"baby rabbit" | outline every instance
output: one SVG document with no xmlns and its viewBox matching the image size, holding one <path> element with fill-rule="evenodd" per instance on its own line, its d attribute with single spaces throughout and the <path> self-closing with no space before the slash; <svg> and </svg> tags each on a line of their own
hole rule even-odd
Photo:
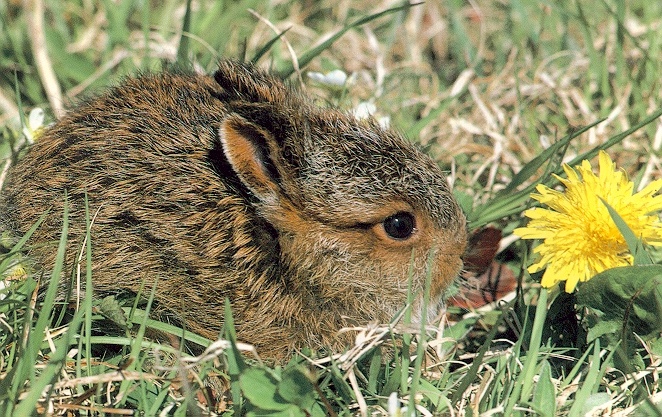
<svg viewBox="0 0 662 417">
<path fill-rule="evenodd" d="M 91 230 L 94 293 L 98 295 L 125 290 L 137 292 L 144 281 L 146 294 L 155 285 L 156 312 L 175 315 L 187 330 L 215 340 L 223 324 L 224 298 L 231 300 L 238 339 L 255 345 L 262 356 L 282 360 L 299 347 L 339 349 L 351 341 L 352 335 L 337 332 L 343 327 L 388 321 L 405 303 L 409 277 L 417 294 L 422 294 L 428 270 L 432 275 L 432 308 L 437 308 L 444 291 L 459 271 L 466 238 L 465 219 L 437 165 L 397 133 L 333 108 L 320 108 L 276 78 L 248 64 L 224 61 L 213 76 L 174 73 L 150 74 L 131 79 L 79 105 L 45 132 L 10 172 L 0 198 L 0 227 L 19 237 L 48 209 L 47 218 L 31 238 L 30 255 L 46 273 L 52 267 L 61 230 L 65 191 L 69 206 L 70 228 L 66 264 L 67 278 L 75 265 L 85 233 L 85 194 L 94 218 Z M 413 308 L 420 313 L 421 295 Z"/>
</svg>

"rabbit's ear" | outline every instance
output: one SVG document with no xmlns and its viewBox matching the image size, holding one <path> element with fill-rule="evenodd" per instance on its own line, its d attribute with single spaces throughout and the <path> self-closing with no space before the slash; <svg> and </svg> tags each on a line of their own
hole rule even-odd
<svg viewBox="0 0 662 417">
<path fill-rule="evenodd" d="M 238 115 L 234 114 L 226 118 L 219 130 L 219 134 L 224 154 L 233 170 L 244 185 L 261 201 L 272 199 L 276 196 L 278 190 L 279 174 L 274 164 L 273 152 L 276 152 L 277 145 L 273 137 L 269 132 Z"/>
</svg>

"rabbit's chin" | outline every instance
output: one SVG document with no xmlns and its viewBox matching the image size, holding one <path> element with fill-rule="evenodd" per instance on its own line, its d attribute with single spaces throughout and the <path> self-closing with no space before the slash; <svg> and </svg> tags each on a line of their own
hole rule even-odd
<svg viewBox="0 0 662 417">
<path fill-rule="evenodd" d="M 417 300 L 416 301 L 413 307 L 411 319 L 411 324 L 415 326 L 420 326 L 424 321 L 426 326 L 429 325 L 437 325 L 444 314 L 445 314 L 446 306 L 445 300 L 443 296 L 439 296 L 432 299 L 424 306 L 422 301 L 422 297 Z"/>
</svg>

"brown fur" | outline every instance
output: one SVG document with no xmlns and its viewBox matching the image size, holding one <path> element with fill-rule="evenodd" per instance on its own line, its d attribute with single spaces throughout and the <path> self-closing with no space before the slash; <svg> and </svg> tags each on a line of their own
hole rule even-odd
<svg viewBox="0 0 662 417">
<path fill-rule="evenodd" d="M 31 254 L 46 270 L 52 265 L 61 228 L 64 193 L 68 193 L 71 226 L 67 264 L 70 271 L 85 232 L 84 196 L 87 192 L 91 213 L 100 210 L 91 230 L 94 290 L 101 293 L 123 289 L 137 292 L 144 280 L 149 288 L 157 279 L 156 299 L 160 308 L 177 315 L 190 331 L 215 339 L 223 324 L 223 299 L 231 299 L 239 339 L 256 345 L 262 356 L 282 359 L 301 346 L 338 348 L 350 341 L 336 332 L 342 327 L 389 320 L 405 302 L 411 258 L 415 290 L 420 292 L 425 282 L 427 259 L 432 253 L 433 295 L 437 300 L 461 267 L 460 255 L 465 248 L 465 220 L 436 164 L 396 133 L 334 109 L 320 109 L 270 75 L 244 64 L 223 61 L 214 77 L 166 73 L 133 78 L 80 105 L 47 130 L 11 172 L 0 200 L 1 226 L 20 236 L 50 207 L 46 221 L 32 237 Z M 415 215 L 416 231 L 407 240 L 389 238 L 381 222 L 399 211 Z"/>
</svg>

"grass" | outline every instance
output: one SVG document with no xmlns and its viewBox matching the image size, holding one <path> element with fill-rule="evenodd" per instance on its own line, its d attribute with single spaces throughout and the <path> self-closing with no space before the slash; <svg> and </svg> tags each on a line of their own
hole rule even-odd
<svg viewBox="0 0 662 417">
<path fill-rule="evenodd" d="M 527 198 L 537 182 L 550 182 L 550 172 L 559 172 L 561 161 L 576 164 L 604 147 L 640 188 L 660 176 L 661 43 L 662 3 L 642 0 L 560 1 L 545 5 L 528 0 L 466 2 L 454 0 L 403 7 L 403 2 L 299 2 L 291 1 L 188 2 L 169 0 L 148 4 L 137 2 L 32 1 L 24 10 L 17 1 L 0 3 L 0 158 L 4 159 L 0 179 L 38 131 L 38 119 L 25 115 L 35 107 L 45 108 L 47 124 L 75 101 L 141 70 L 159 70 L 176 62 L 210 73 L 219 57 L 251 58 L 300 84 L 319 101 L 350 109 L 364 102 L 374 103 L 378 114 L 423 146 L 448 172 L 473 229 L 488 224 L 501 230 L 510 244 L 497 258 L 519 277 L 519 290 L 513 301 L 470 311 L 451 306 L 446 321 L 413 330 L 404 319 L 364 329 L 363 338 L 350 351 L 310 362 L 302 356 L 279 368 L 263 364 L 246 346 L 234 344 L 232 326 L 228 324 L 222 342 L 202 341 L 148 317 L 149 306 L 86 297 L 71 318 L 50 291 L 41 302 L 34 298 L 35 278 L 28 275 L 29 261 L 20 251 L 23 239 L 0 258 L 0 269 L 6 277 L 0 303 L 0 413 L 9 416 L 67 413 L 72 415 L 145 413 L 171 415 L 228 413 L 302 415 L 390 414 L 455 415 L 659 415 L 661 350 L 659 327 L 636 337 L 611 338 L 614 328 L 625 335 L 629 324 L 615 320 L 594 321 L 595 303 L 556 291 L 547 294 L 522 267 L 529 264 L 529 245 L 508 239 L 513 229 L 523 224 L 522 211 L 533 202 Z M 208 347 L 200 356 L 191 356 L 170 346 L 155 346 L 144 334 L 150 326 L 196 340 Z M 309 81 L 306 71 L 343 69 L 352 81 L 339 90 Z M 655 301 L 632 296 L 624 302 L 631 312 L 657 313 Z M 81 277 L 91 282 L 89 238 L 83 253 Z M 660 272 L 640 265 L 635 275 L 656 283 Z M 100 335 L 96 330 L 121 321 L 119 334 Z M 597 277 L 590 282 L 598 295 L 607 285 Z M 613 272 L 617 279 L 630 272 Z"/>
</svg>

